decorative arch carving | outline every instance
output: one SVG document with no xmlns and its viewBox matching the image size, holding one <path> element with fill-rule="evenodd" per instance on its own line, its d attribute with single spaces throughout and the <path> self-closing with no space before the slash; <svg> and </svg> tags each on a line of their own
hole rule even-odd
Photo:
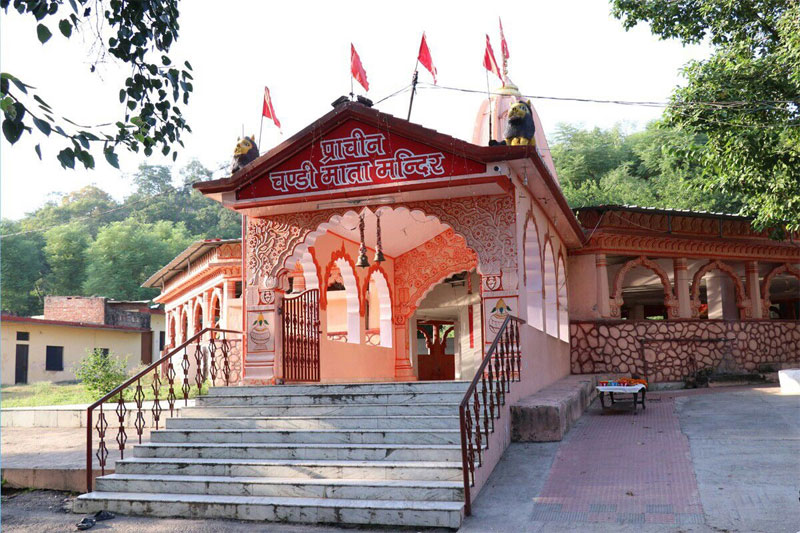
<svg viewBox="0 0 800 533">
<path fill-rule="evenodd" d="M 769 296 L 769 288 L 772 281 L 779 274 L 786 273 L 800 279 L 800 270 L 787 263 L 785 263 L 772 269 L 764 278 L 761 285 L 762 309 L 762 318 L 769 318 L 769 309 L 771 306 L 771 302 Z"/>
<path fill-rule="evenodd" d="M 196 298 L 193 305 L 192 314 L 193 322 L 192 326 L 193 334 L 197 333 L 203 329 L 203 306 L 201 302 L 201 298 Z M 197 322 L 199 317 L 199 323 Z"/>
<path fill-rule="evenodd" d="M 361 316 L 364 316 L 366 309 L 366 301 L 369 284 L 374 273 L 379 272 L 386 281 L 389 291 L 390 304 L 394 310 L 394 300 L 392 286 L 388 275 L 379 263 L 372 263 L 367 271 L 364 282 L 361 288 L 361 303 L 360 312 Z"/>
<path fill-rule="evenodd" d="M 667 309 L 668 318 L 677 318 L 679 313 L 678 303 L 674 293 L 667 274 L 656 262 L 650 260 L 644 256 L 640 256 L 627 262 L 618 272 L 614 281 L 614 289 L 613 296 L 610 302 L 611 317 L 621 317 L 621 308 L 624 303 L 622 295 L 624 279 L 628 272 L 634 268 L 640 266 L 648 269 L 654 272 L 660 279 L 664 292 L 664 304 Z"/>
<path fill-rule="evenodd" d="M 326 264 L 325 274 L 321 281 L 320 294 L 320 309 L 324 311 L 327 307 L 327 284 L 333 270 L 338 260 L 343 260 L 349 264 L 352 270 L 355 280 L 355 293 L 357 298 L 359 298 L 359 310 L 362 306 L 360 295 L 361 291 L 359 285 L 359 281 L 357 273 L 357 269 L 353 260 L 346 251 L 343 243 L 341 248 L 333 252 L 327 265 Z M 360 314 L 364 314 L 360 310 Z"/>
<path fill-rule="evenodd" d="M 402 208 L 421 212 L 428 216 L 432 216 L 447 225 L 464 238 L 468 246 L 474 250 L 479 259 L 479 269 L 486 274 L 499 273 L 502 268 L 516 268 L 515 209 L 512 196 L 503 195 L 499 196 L 480 196 L 395 204 L 392 209 Z M 354 210 L 346 208 L 275 215 L 270 217 L 249 219 L 247 227 L 247 284 L 263 289 L 271 289 L 276 287 L 281 272 L 300 244 L 306 242 L 310 247 L 314 240 L 326 230 L 324 226 L 334 219 Z"/>
<path fill-rule="evenodd" d="M 543 287 L 542 286 L 545 314 L 545 332 L 553 336 L 558 337 L 558 313 L 557 274 L 556 257 L 552 239 L 549 233 L 545 237 L 542 251 Z"/>
<path fill-rule="evenodd" d="M 403 325 L 414 312 L 426 294 L 438 283 L 452 274 L 475 269 L 478 264 L 477 254 L 467 246 L 464 238 L 456 234 L 452 229 L 448 229 L 416 248 L 397 257 L 394 263 L 395 285 L 395 297 L 394 321 L 396 325 Z"/>
<path fill-rule="evenodd" d="M 732 267 L 718 260 L 712 260 L 697 271 L 692 278 L 691 296 L 692 314 L 695 318 L 699 316 L 700 301 L 699 296 L 700 282 L 705 274 L 714 270 L 719 270 L 725 273 L 733 280 L 736 297 L 736 304 L 739 310 L 740 318 L 746 319 L 751 317 L 750 300 L 746 296 L 744 286 Z"/>
</svg>

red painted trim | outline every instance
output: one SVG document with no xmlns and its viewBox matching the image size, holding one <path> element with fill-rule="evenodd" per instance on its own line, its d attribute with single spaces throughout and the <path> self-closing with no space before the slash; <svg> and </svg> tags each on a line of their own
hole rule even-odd
<svg viewBox="0 0 800 533">
<path fill-rule="evenodd" d="M 502 189 L 507 190 L 508 179 L 503 176 L 489 176 L 476 178 L 460 179 L 454 177 L 445 184 L 438 182 L 431 183 L 426 182 L 406 184 L 369 186 L 353 190 L 354 189 L 293 198 L 276 197 L 266 200 L 256 200 L 248 202 L 238 202 L 230 207 L 240 210 L 274 206 L 279 205 L 284 206 L 286 205 L 325 201 L 355 197 L 360 197 L 393 193 L 414 192 L 412 191 L 450 188 L 458 186 L 476 185 L 490 183 L 497 183 Z"/>
<path fill-rule="evenodd" d="M 384 269 L 377 263 L 372 263 L 367 271 L 364 282 L 361 289 L 361 297 L 360 312 L 361 316 L 365 316 L 366 306 L 366 294 L 368 290 L 370 281 L 372 276 L 376 271 L 381 273 L 386 281 L 390 300 L 390 311 L 392 315 L 391 319 L 394 320 L 394 301 L 392 285 L 390 278 Z"/>
<path fill-rule="evenodd" d="M 243 334 L 241 350 L 242 356 L 242 380 L 245 380 L 247 369 L 247 337 L 248 333 L 247 324 L 248 308 L 246 295 L 247 287 L 247 272 L 246 268 L 247 254 L 247 231 L 248 219 L 247 215 L 242 214 L 241 225 L 241 252 L 242 257 L 241 262 L 242 302 L 242 330 Z"/>
<path fill-rule="evenodd" d="M 349 238 L 341 235 L 329 229 L 325 231 L 343 240 L 351 243 L 360 246 L 360 243 Z M 383 254 L 386 258 L 394 260 L 396 258 L 385 253 Z M 375 248 L 370 247 L 366 245 L 366 249 L 369 251 L 376 252 Z"/>
<path fill-rule="evenodd" d="M 71 327 L 80 327 L 84 328 L 114 330 L 129 332 L 147 332 L 151 331 L 150 329 L 130 327 L 128 326 L 116 326 L 112 325 L 77 322 L 29 317 L 22 317 L 3 313 L 0 317 L 0 322 L 28 323 L 30 324 L 49 325 Z"/>
</svg>

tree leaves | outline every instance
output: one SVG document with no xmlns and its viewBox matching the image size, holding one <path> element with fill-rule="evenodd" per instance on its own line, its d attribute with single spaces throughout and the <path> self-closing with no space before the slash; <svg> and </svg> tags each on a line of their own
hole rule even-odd
<svg viewBox="0 0 800 533">
<path fill-rule="evenodd" d="M 176 147 L 183 146 L 180 135 L 191 131 L 179 109 L 166 100 L 171 91 L 175 102 L 187 104 L 193 89 L 190 63 L 185 61 L 182 68 L 170 67 L 174 63 L 168 52 L 178 36 L 178 0 L 160 0 L 156 2 L 123 2 L 112 0 L 97 11 L 96 17 L 106 19 L 99 21 L 110 34 L 105 50 L 101 50 L 129 65 L 132 73 L 125 81 L 123 87 L 117 87 L 120 102 L 128 112 L 135 111 L 137 123 L 129 122 L 127 118 L 116 123 L 116 130 L 108 131 L 109 124 L 88 128 L 57 114 L 38 94 L 28 94 L 32 88 L 7 72 L 0 75 L 0 105 L 4 114 L 3 131 L 9 142 L 15 143 L 24 133 L 38 131 L 48 138 L 54 130 L 68 144 L 56 153 L 63 168 L 73 168 L 76 159 L 88 168 L 94 167 L 94 158 L 91 154 L 92 143 L 103 139 L 104 157 L 109 164 L 118 169 L 116 148 L 120 146 L 135 153 L 141 149 L 147 157 L 156 152 L 176 157 Z M 32 15 L 36 20 L 36 35 L 43 45 L 52 39 L 51 27 L 56 24 L 64 38 L 70 38 L 81 22 L 94 14 L 86 0 L 15 0 L 13 6 L 19 15 Z M 15 105 L 21 98 L 30 107 L 28 111 Z M 22 95 L 33 96 L 37 105 L 29 104 Z M 0 0 L 0 8 L 9 6 L 10 0 Z M 91 18 L 93 26 L 99 22 Z M 89 71 L 95 72 L 94 63 Z"/>
<path fill-rule="evenodd" d="M 664 116 L 670 126 L 705 136 L 706 148 L 699 156 L 703 171 L 697 175 L 705 190 L 711 193 L 738 196 L 743 202 L 741 213 L 755 217 L 754 224 L 757 228 L 777 227 L 800 230 L 800 3 L 781 0 L 756 0 L 749 2 L 730 2 L 726 0 L 698 0 L 690 2 L 640 2 L 636 0 L 614 0 L 612 12 L 628 29 L 640 22 L 648 22 L 652 32 L 664 38 L 677 38 L 686 43 L 699 42 L 706 38 L 715 46 L 714 53 L 706 60 L 689 62 L 683 72 L 687 82 L 676 89 Z M 675 154 L 682 150 L 678 147 L 673 147 Z"/>
<path fill-rule="evenodd" d="M 62 19 L 59 23 L 59 29 L 64 36 L 68 38 L 72 35 L 72 25 L 68 19 Z"/>
<path fill-rule="evenodd" d="M 39 40 L 42 44 L 46 43 L 52 36 L 52 34 L 48 28 L 43 24 L 37 24 L 37 36 Z"/>
</svg>

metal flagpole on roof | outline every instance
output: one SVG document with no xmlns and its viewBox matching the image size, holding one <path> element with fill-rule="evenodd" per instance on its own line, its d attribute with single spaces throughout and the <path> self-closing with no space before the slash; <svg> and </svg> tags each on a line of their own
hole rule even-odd
<svg viewBox="0 0 800 533">
<path fill-rule="evenodd" d="M 411 121 L 410 120 L 411 113 L 413 104 L 416 87 L 418 80 L 418 75 L 419 55 L 418 55 L 414 71 L 412 78 L 412 88 L 409 105 L 407 120 Z"/>
</svg>

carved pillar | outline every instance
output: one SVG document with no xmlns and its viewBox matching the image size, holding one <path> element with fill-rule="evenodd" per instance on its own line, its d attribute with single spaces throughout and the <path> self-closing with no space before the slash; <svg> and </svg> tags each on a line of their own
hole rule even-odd
<svg viewBox="0 0 800 533">
<path fill-rule="evenodd" d="M 610 304 L 610 300 L 607 267 L 607 259 L 605 254 L 597 254 L 595 258 L 597 282 L 597 292 L 596 296 L 597 300 L 597 309 L 600 316 L 604 318 L 611 316 Z"/>
<path fill-rule="evenodd" d="M 673 260 L 674 276 L 674 282 L 676 295 L 678 299 L 678 316 L 681 318 L 691 318 L 692 314 L 689 282 L 688 263 L 685 258 L 678 258 Z"/>
<path fill-rule="evenodd" d="M 520 316 L 518 290 L 506 290 L 504 275 L 502 271 L 495 274 L 481 274 L 481 298 L 483 306 L 483 328 L 484 354 L 494 340 L 507 315 Z M 516 279 L 512 281 L 516 289 Z"/>
<path fill-rule="evenodd" d="M 409 342 L 410 335 L 409 333 L 410 321 L 403 317 L 396 315 L 394 329 L 395 363 L 395 381 L 414 381 L 418 379 L 415 375 L 411 363 L 411 346 Z"/>
<path fill-rule="evenodd" d="M 756 319 L 763 318 L 762 311 L 762 300 L 760 292 L 759 266 L 757 261 L 749 261 L 745 263 L 747 293 L 750 301 L 751 309 L 751 316 Z"/>
</svg>

